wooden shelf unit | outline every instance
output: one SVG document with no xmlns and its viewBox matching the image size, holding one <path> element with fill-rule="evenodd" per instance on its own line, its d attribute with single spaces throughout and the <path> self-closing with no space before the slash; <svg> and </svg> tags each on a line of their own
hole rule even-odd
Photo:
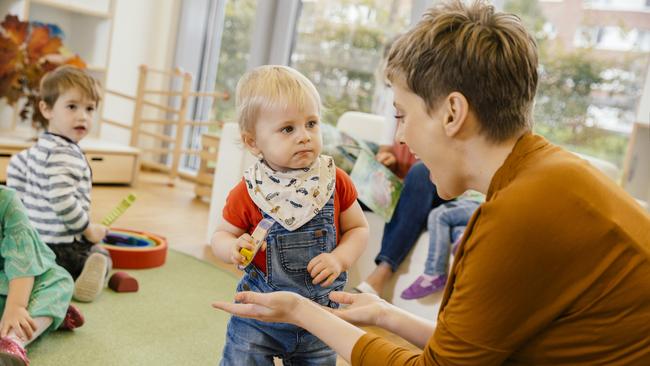
<svg viewBox="0 0 650 366">
<path fill-rule="evenodd" d="M 132 184 L 136 182 L 139 171 L 139 150 L 128 146 L 118 146 L 114 144 L 108 144 L 92 138 L 85 138 L 79 144 L 84 152 L 93 172 L 93 184 Z M 11 156 L 33 145 L 34 141 L 30 137 L 18 136 L 7 137 L 3 136 L 0 139 L 0 183 L 6 183 L 6 172 Z"/>
</svg>

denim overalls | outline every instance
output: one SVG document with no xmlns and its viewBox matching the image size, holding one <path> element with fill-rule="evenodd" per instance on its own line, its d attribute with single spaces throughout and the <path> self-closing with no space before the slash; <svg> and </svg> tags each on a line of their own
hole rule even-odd
<svg viewBox="0 0 650 366">
<path fill-rule="evenodd" d="M 322 253 L 333 251 L 336 246 L 336 231 L 334 223 L 334 201 L 333 196 L 316 216 L 297 230 L 290 232 L 276 222 L 268 232 L 266 254 L 267 271 L 266 275 L 253 265 L 248 266 L 244 275 L 237 287 L 237 291 L 251 291 L 260 292 L 289 291 L 294 292 L 326 306 L 335 308 L 339 305 L 330 301 L 327 295 L 332 291 L 342 290 L 347 280 L 347 273 L 342 273 L 330 287 L 324 288 L 319 285 L 313 285 L 311 276 L 306 268 L 311 259 Z M 287 323 L 270 323 L 233 316 L 229 322 L 221 365 L 228 366 L 273 365 L 273 355 L 282 358 L 284 366 L 297 365 L 336 365 L 336 353 L 319 339 L 303 329 Z M 266 213 L 262 212 L 265 219 L 269 217 Z"/>
</svg>

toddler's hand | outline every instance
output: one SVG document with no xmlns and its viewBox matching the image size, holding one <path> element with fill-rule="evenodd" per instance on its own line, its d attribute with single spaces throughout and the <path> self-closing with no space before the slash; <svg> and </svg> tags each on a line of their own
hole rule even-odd
<svg viewBox="0 0 650 366">
<path fill-rule="evenodd" d="M 339 259 L 333 253 L 323 253 L 313 258 L 308 264 L 307 269 L 313 279 L 312 284 L 318 284 L 322 282 L 321 287 L 327 287 L 333 284 L 334 280 L 336 280 L 343 271 L 342 265 Z"/>
<path fill-rule="evenodd" d="M 238 238 L 233 247 L 231 253 L 231 262 L 238 265 L 245 265 L 246 259 L 240 252 L 241 248 L 245 248 L 252 252 L 255 250 L 253 244 L 253 240 L 250 234 L 244 233 Z"/>
<path fill-rule="evenodd" d="M 0 321 L 0 337 L 5 337 L 13 329 L 19 338 L 24 341 L 30 340 L 32 337 L 34 332 L 37 328 L 36 324 L 29 314 L 25 307 L 8 305 L 5 309 L 1 320 Z"/>
<path fill-rule="evenodd" d="M 108 227 L 100 224 L 90 223 L 83 233 L 84 237 L 89 241 L 93 243 L 98 243 L 105 238 L 108 232 Z"/>
</svg>

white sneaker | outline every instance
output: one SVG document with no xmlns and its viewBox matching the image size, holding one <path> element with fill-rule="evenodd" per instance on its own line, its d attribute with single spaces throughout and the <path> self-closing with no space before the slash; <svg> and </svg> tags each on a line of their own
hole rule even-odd
<svg viewBox="0 0 650 366">
<path fill-rule="evenodd" d="M 375 289 L 370 285 L 367 282 L 363 281 L 353 288 L 353 290 L 359 293 L 367 293 L 379 296 L 379 295 Z"/>
<path fill-rule="evenodd" d="M 108 265 L 108 260 L 105 255 L 98 253 L 92 253 L 87 259 L 80 275 L 75 282 L 75 287 L 73 295 L 74 299 L 81 302 L 91 302 L 96 299 L 103 289 Z"/>
</svg>

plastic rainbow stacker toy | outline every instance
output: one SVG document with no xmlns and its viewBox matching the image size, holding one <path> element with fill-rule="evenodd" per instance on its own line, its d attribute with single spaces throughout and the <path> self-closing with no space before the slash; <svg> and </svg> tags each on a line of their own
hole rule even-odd
<svg viewBox="0 0 650 366">
<path fill-rule="evenodd" d="M 113 263 L 113 267 L 119 269 L 139 269 L 152 268 L 162 266 L 165 262 L 167 250 L 167 241 L 164 237 L 147 232 L 116 228 L 111 228 L 111 230 L 101 244 L 105 248 L 110 252 Z"/>
</svg>

